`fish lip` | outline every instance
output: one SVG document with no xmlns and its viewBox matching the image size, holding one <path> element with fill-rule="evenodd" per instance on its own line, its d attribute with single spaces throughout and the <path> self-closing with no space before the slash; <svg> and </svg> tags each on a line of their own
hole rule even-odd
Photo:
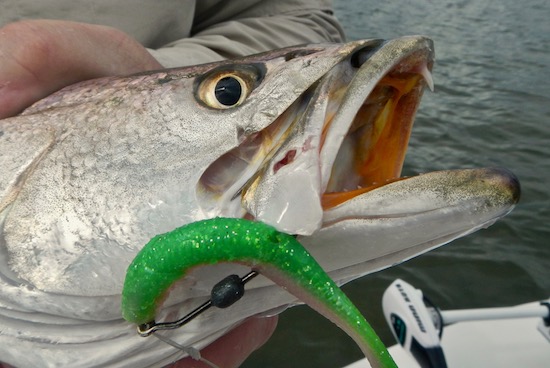
<svg viewBox="0 0 550 368">
<path fill-rule="evenodd" d="M 325 212 L 323 227 L 318 233 L 298 238 L 310 252 L 333 277 L 345 283 L 359 277 L 400 263 L 491 225 L 512 211 L 520 198 L 520 186 L 517 177 L 508 170 L 500 168 L 483 168 L 436 171 L 405 178 L 356 197 Z M 338 244 L 339 251 L 334 253 L 334 244 Z"/>
<path fill-rule="evenodd" d="M 521 189 L 517 176 L 507 169 L 498 167 L 487 167 L 489 168 L 447 170 L 437 171 L 401 178 L 390 183 L 372 190 L 368 194 L 357 196 L 351 200 L 348 206 L 344 205 L 325 211 L 325 225 L 350 219 L 399 218 L 405 218 L 449 209 L 460 206 L 472 206 L 476 213 L 492 213 L 481 222 L 493 221 L 509 213 L 519 201 Z"/>
<path fill-rule="evenodd" d="M 509 189 L 510 195 L 511 200 L 513 204 L 517 204 L 521 197 L 521 187 L 519 179 L 513 172 L 506 168 L 500 167 L 493 167 L 485 169 L 489 172 L 499 176 L 501 179 L 502 185 Z"/>
</svg>

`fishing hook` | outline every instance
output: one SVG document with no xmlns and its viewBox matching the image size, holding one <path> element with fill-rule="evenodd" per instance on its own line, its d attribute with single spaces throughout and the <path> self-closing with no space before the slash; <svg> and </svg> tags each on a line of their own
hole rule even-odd
<svg viewBox="0 0 550 368">
<path fill-rule="evenodd" d="M 244 285 L 259 274 L 255 271 L 251 271 L 241 278 L 237 275 L 230 275 L 219 282 L 212 288 L 211 294 L 211 298 L 178 320 L 171 322 L 158 322 L 152 321 L 147 323 L 141 324 L 137 326 L 137 331 L 140 336 L 146 337 L 159 330 L 170 330 L 179 328 L 188 323 L 212 306 L 219 308 L 226 308 L 230 306 L 240 299 L 244 294 Z"/>
</svg>

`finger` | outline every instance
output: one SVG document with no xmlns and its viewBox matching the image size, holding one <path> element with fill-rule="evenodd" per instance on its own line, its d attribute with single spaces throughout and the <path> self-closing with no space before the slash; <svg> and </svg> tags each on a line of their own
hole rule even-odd
<svg viewBox="0 0 550 368">
<path fill-rule="evenodd" d="M 141 71 L 161 68 L 160 64 L 151 56 L 143 46 L 126 34 L 113 28 L 74 22 L 51 20 L 34 20 L 12 23 L 0 29 L 0 118 L 14 115 L 34 102 L 63 87 L 82 80 L 105 76 L 125 74 Z"/>
<path fill-rule="evenodd" d="M 208 346 L 201 351 L 201 356 L 220 367 L 227 368 L 239 367 L 249 355 L 267 342 L 275 330 L 278 320 L 278 316 L 264 318 L 253 318 L 248 320 Z M 168 367 L 171 368 L 210 368 L 204 363 L 193 360 L 190 358 L 186 358 Z"/>
</svg>

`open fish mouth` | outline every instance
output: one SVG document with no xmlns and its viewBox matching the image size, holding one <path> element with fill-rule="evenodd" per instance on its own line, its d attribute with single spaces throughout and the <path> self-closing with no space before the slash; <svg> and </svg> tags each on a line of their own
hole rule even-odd
<svg viewBox="0 0 550 368">
<path fill-rule="evenodd" d="M 431 72 L 434 60 L 433 45 L 429 39 L 417 35 L 390 41 L 373 40 L 357 42 L 344 58 L 310 86 L 269 126 L 244 138 L 240 145 L 218 159 L 204 173 L 199 184 L 199 197 L 236 202 L 233 206 L 221 206 L 238 212 L 217 214 L 253 218 L 271 224 L 280 230 L 296 234 L 309 235 L 322 227 L 323 212 L 378 187 L 399 179 L 415 115 L 425 86 L 433 87 Z M 239 206 L 244 212 L 238 213 Z"/>
<path fill-rule="evenodd" d="M 322 139 L 321 155 L 323 159 L 323 171 L 330 171 L 330 176 L 323 172 L 323 177 L 328 179 L 322 198 L 323 209 L 331 208 L 349 199 L 399 178 L 406 152 L 415 114 L 425 85 L 433 89 L 431 70 L 433 63 L 433 46 L 423 38 L 407 53 L 379 73 L 380 77 L 361 74 L 361 68 L 365 67 L 369 75 L 372 70 L 369 66 L 377 61 L 368 59 L 361 61 L 368 56 L 370 50 L 363 49 L 352 55 L 350 61 L 352 65 L 360 68 L 355 78 L 360 82 L 367 78 L 376 82 L 355 86 L 356 80 L 347 88 L 341 87 L 344 91 L 336 90 L 330 94 L 335 96 L 344 95 L 339 99 L 335 97 L 336 108 L 329 106 Z M 386 47 L 395 47 L 391 44 Z"/>
</svg>

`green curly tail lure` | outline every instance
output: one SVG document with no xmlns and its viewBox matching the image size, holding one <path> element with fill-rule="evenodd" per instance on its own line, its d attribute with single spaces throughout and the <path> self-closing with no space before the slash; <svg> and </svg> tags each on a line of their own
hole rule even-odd
<svg viewBox="0 0 550 368">
<path fill-rule="evenodd" d="M 222 262 L 232 262 L 247 265 L 281 286 L 333 322 L 350 335 L 368 358 L 373 367 L 396 367 L 385 346 L 359 311 L 302 245 L 293 236 L 280 232 L 266 224 L 242 219 L 226 218 L 217 218 L 188 224 L 168 233 L 156 236 L 140 251 L 128 268 L 122 294 L 122 315 L 127 321 L 137 324 L 142 324 L 154 321 L 157 310 L 172 284 L 186 275 L 188 271 L 197 266 L 216 264 Z"/>
</svg>

